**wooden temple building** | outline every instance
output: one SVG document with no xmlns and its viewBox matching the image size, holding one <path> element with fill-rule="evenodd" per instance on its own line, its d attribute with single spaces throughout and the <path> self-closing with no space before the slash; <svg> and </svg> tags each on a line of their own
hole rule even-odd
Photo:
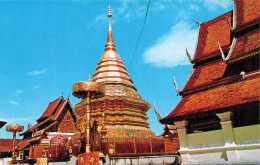
<svg viewBox="0 0 260 165">
<path fill-rule="evenodd" d="M 73 138 L 77 135 L 75 124 L 77 119 L 72 106 L 68 96 L 65 100 L 61 95 L 60 97 L 53 101 L 49 103 L 47 107 L 37 121 L 37 124 L 31 127 L 28 126 L 28 129 L 24 132 L 20 134 L 23 138 L 21 142 L 17 145 L 16 149 L 17 155 L 17 159 L 13 162 L 18 163 L 33 163 L 37 161 L 37 158 L 49 158 L 48 162 L 49 161 L 65 161 L 69 159 L 69 154 L 68 152 L 69 148 L 72 155 L 72 149 L 77 153 L 77 147 L 75 148 L 73 144 L 77 144 L 77 139 Z"/>
<path fill-rule="evenodd" d="M 177 127 L 180 147 L 179 152 L 181 154 L 183 164 L 224 164 L 228 163 L 239 164 L 260 164 L 260 117 L 259 113 L 260 109 L 260 72 L 259 67 L 260 33 L 259 29 L 260 17 L 260 5 L 259 0 L 234 0 L 234 6 L 233 10 L 213 19 L 203 23 L 199 23 L 199 32 L 196 51 L 192 60 L 188 54 L 193 68 L 187 81 L 181 91 L 176 85 L 177 93 L 182 96 L 181 101 L 164 117 L 159 121 L 163 124 L 175 124 Z"/>
</svg>

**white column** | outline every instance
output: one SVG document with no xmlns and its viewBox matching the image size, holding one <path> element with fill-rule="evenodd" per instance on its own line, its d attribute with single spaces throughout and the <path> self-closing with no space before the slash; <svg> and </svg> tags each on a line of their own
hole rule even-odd
<svg viewBox="0 0 260 165">
<path fill-rule="evenodd" d="M 225 147 L 232 147 L 236 146 L 234 137 L 232 124 L 231 120 L 231 116 L 232 112 L 230 111 L 222 113 L 215 114 L 219 117 L 219 118 L 221 121 L 220 123 L 222 128 L 223 136 L 225 143 Z M 238 160 L 237 151 L 237 150 L 232 149 L 234 150 L 228 150 L 226 151 L 228 159 L 228 161 L 233 161 Z"/>
<path fill-rule="evenodd" d="M 184 162 L 189 162 L 189 157 L 187 137 L 187 129 L 188 121 L 184 120 L 180 121 L 178 121 L 174 122 L 174 123 L 177 128 L 179 140 L 179 143 L 180 147 L 179 151 L 181 154 L 183 163 Z"/>
</svg>

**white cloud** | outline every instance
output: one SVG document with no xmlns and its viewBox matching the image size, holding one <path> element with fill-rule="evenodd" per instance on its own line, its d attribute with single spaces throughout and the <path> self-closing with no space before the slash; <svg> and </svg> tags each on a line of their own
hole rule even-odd
<svg viewBox="0 0 260 165">
<path fill-rule="evenodd" d="M 232 6 L 233 2 L 232 0 L 191 0 L 193 1 L 189 0 L 178 0 L 180 4 L 181 3 L 183 2 L 185 3 L 189 2 L 191 3 L 190 8 L 191 9 L 196 9 L 191 7 L 195 7 L 203 4 L 209 11 L 214 11 L 218 9 L 219 7 L 222 8 L 226 9 L 227 8 L 231 6 Z"/>
<path fill-rule="evenodd" d="M 13 97 L 14 97 L 18 100 L 20 100 L 20 95 L 25 92 L 21 90 L 15 90 L 13 93 Z"/>
<path fill-rule="evenodd" d="M 123 0 L 122 5 L 121 4 L 119 9 L 118 7 L 118 10 L 119 14 L 123 13 L 127 10 L 128 6 L 127 2 L 125 0 L 124 2 Z"/>
<path fill-rule="evenodd" d="M 155 1 L 157 2 L 152 3 L 149 10 L 158 11 L 158 10 L 162 10 L 166 8 L 166 4 L 167 6 L 168 4 L 164 2 Z"/>
<path fill-rule="evenodd" d="M 7 103 L 9 103 L 14 105 L 18 105 L 19 103 L 15 101 L 11 100 Z"/>
<path fill-rule="evenodd" d="M 149 63 L 157 67 L 172 67 L 180 65 L 185 65 L 189 64 L 188 58 L 186 55 L 185 50 L 187 46 L 188 49 L 190 54 L 193 55 L 194 53 L 195 48 L 197 39 L 198 29 L 192 29 L 190 25 L 186 22 L 183 21 L 173 26 L 169 34 L 162 36 L 156 43 L 156 44 L 146 50 L 143 55 L 145 63 Z"/>
<path fill-rule="evenodd" d="M 36 90 L 36 89 L 40 88 L 40 85 L 37 85 L 33 87 L 32 90 Z"/>
<path fill-rule="evenodd" d="M 106 14 L 103 14 L 99 15 L 94 18 L 94 22 L 96 23 L 99 22 L 103 22 L 107 20 L 107 18 Z"/>
<path fill-rule="evenodd" d="M 203 1 L 205 6 L 210 10 L 211 10 L 215 11 L 218 7 L 225 8 L 223 9 L 227 8 L 233 4 L 234 3 L 230 0 L 205 0 Z"/>
<path fill-rule="evenodd" d="M 192 4 L 190 5 L 190 9 L 191 9 L 199 11 L 200 10 L 199 6 L 195 5 L 196 4 Z"/>
<path fill-rule="evenodd" d="M 27 75 L 32 76 L 44 74 L 46 71 L 46 69 L 42 69 L 44 70 L 38 70 L 32 71 L 27 73 Z"/>
</svg>

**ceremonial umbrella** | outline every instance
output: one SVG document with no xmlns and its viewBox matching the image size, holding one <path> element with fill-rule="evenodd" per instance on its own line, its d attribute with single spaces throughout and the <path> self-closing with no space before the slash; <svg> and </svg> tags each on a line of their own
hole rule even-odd
<svg viewBox="0 0 260 165">
<path fill-rule="evenodd" d="M 16 136 L 16 132 L 20 132 L 24 130 L 24 126 L 18 125 L 16 123 L 16 121 L 14 125 L 10 125 L 6 126 L 6 131 L 11 132 L 13 132 L 13 147 L 12 156 L 12 160 L 15 160 L 15 144 Z"/>
<path fill-rule="evenodd" d="M 98 96 L 102 94 L 103 92 L 103 88 L 101 84 L 93 81 L 89 79 L 90 80 L 86 81 L 77 82 L 73 84 L 72 93 L 74 96 L 79 98 L 86 99 L 86 139 L 86 152 L 90 152 L 90 100 L 91 96 Z"/>
</svg>

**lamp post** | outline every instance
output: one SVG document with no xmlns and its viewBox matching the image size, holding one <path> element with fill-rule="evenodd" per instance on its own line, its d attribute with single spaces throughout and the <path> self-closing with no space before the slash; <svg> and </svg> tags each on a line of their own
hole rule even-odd
<svg viewBox="0 0 260 165">
<path fill-rule="evenodd" d="M 12 156 L 12 160 L 15 160 L 15 146 L 16 136 L 16 132 L 20 132 L 24 130 L 24 126 L 18 125 L 16 123 L 16 121 L 14 125 L 10 125 L 6 126 L 6 131 L 11 132 L 13 132 L 13 149 Z"/>
<path fill-rule="evenodd" d="M 90 104 L 90 100 L 91 96 L 98 96 L 103 93 L 103 89 L 102 85 L 93 81 L 89 79 L 88 81 L 84 81 L 78 82 L 73 84 L 72 93 L 74 96 L 79 98 L 86 99 L 86 152 L 90 152 L 90 110 L 91 112 Z"/>
</svg>

